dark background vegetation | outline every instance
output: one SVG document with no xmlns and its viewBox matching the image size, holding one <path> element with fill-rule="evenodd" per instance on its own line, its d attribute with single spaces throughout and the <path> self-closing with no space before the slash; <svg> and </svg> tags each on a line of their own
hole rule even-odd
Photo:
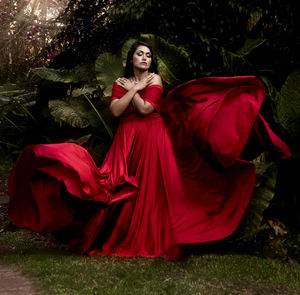
<svg viewBox="0 0 300 295">
<path fill-rule="evenodd" d="M 111 141 L 105 129 L 96 124 L 70 123 L 57 120 L 49 108 L 49 101 L 63 99 L 74 89 L 82 87 L 88 84 L 96 89 L 88 94 L 98 109 L 103 111 L 104 119 L 110 120 L 105 116 L 106 100 L 102 99 L 103 93 L 92 73 L 94 63 L 100 55 L 106 52 L 116 54 L 128 39 L 137 38 L 142 34 L 152 34 L 162 38 L 169 44 L 173 44 L 177 49 L 186 51 L 189 61 L 189 70 L 181 74 L 181 82 L 206 76 L 256 75 L 264 81 L 269 91 L 262 111 L 274 130 L 288 143 L 294 154 L 293 158 L 276 164 L 279 168 L 275 183 L 269 196 L 262 199 L 266 202 L 261 206 L 263 219 L 256 231 L 261 230 L 263 224 L 268 226 L 269 231 L 268 238 L 272 239 L 275 248 L 281 248 L 274 241 L 287 242 L 287 228 L 296 240 L 300 225 L 299 211 L 300 207 L 299 194 L 299 102 L 300 36 L 297 30 L 299 23 L 299 12 L 297 1 L 263 0 L 248 1 L 244 0 L 203 0 L 187 1 L 135 0 L 131 1 L 121 0 L 69 0 L 64 1 L 28 0 L 0 0 L 0 22 L 1 26 L 0 41 L 0 155 L 3 159 L 9 157 L 15 159 L 22 148 L 28 144 L 73 140 L 85 145 L 99 163 Z M 89 68 L 88 77 L 75 79 L 69 82 L 65 79 L 42 79 L 30 69 L 44 66 L 63 71 L 71 70 L 81 67 Z M 274 159 L 268 157 L 268 163 Z M 276 226 L 282 230 L 276 232 Z M 299 255 L 300 249 L 294 249 Z M 296 242 L 291 241 L 292 248 Z M 265 172 L 264 177 L 270 177 Z M 59 72 L 65 74 L 71 72 Z"/>
</svg>

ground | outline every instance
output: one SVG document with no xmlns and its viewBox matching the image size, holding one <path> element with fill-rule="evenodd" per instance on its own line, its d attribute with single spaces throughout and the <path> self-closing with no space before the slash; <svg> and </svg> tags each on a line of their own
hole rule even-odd
<svg viewBox="0 0 300 295">
<path fill-rule="evenodd" d="M 1 266 L 1 253 L 3 249 L 0 249 L 0 295 L 33 295 L 38 294 L 34 287 L 34 283 L 30 280 L 23 276 L 20 272 L 16 271 L 13 267 L 9 266 Z M 14 226 L 11 225 L 7 217 L 8 209 L 8 203 L 9 199 L 8 194 L 8 180 L 9 170 L 0 172 L 0 234 L 6 230 L 13 230 Z"/>
<path fill-rule="evenodd" d="M 7 182 L 9 171 L 5 170 L 7 171 L 0 171 L 0 232 L 2 232 L 5 226 L 6 227 L 7 226 L 9 222 L 7 218 L 8 203 L 9 199 L 8 194 L 8 180 Z"/>
</svg>

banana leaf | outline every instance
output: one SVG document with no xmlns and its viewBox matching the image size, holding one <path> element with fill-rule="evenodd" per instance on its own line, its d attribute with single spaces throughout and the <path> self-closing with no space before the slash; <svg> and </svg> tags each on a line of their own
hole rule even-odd
<svg viewBox="0 0 300 295">
<path fill-rule="evenodd" d="M 10 83 L 5 83 L 7 84 L 0 85 L 0 100 L 4 100 L 3 101 L 9 97 L 10 97 L 21 94 L 25 92 L 25 90 L 19 88 L 16 84 Z"/>
<path fill-rule="evenodd" d="M 162 38 L 149 34 L 143 34 L 137 39 L 130 39 L 125 42 L 120 52 L 115 55 L 108 53 L 101 54 L 96 61 L 95 66 L 96 76 L 106 97 L 110 96 L 113 83 L 117 78 L 123 75 L 123 69 L 126 63 L 127 54 L 132 44 L 138 40 L 146 42 L 152 47 L 157 57 L 158 67 L 159 73 L 164 81 L 172 87 L 173 87 L 187 80 L 192 76 L 192 72 L 189 57 L 186 51 L 183 49 L 167 42 Z"/>
<path fill-rule="evenodd" d="M 72 97 L 78 97 L 82 95 L 93 95 L 97 90 L 96 88 L 92 87 L 86 87 L 82 88 L 77 88 L 72 91 Z"/>
<path fill-rule="evenodd" d="M 137 39 L 130 39 L 126 41 L 123 46 L 121 50 L 122 62 L 124 69 L 126 65 L 127 56 L 128 52 L 130 49 L 133 43 L 137 42 L 139 40 Z"/>
<path fill-rule="evenodd" d="M 243 240 L 247 240 L 251 238 L 262 228 L 263 214 L 265 210 L 269 207 L 270 203 L 274 196 L 277 177 L 278 167 L 277 163 L 273 161 L 271 163 L 265 159 L 264 154 L 263 154 L 253 161 L 256 167 L 256 184 L 251 198 L 244 217 L 239 228 L 239 235 Z"/>
<path fill-rule="evenodd" d="M 292 139 L 298 138 L 300 134 L 300 69 L 290 74 L 287 78 L 279 92 L 266 77 L 261 77 L 261 78 L 267 87 L 269 91 L 272 104 L 273 116 L 276 122 L 285 129 Z"/>
<path fill-rule="evenodd" d="M 169 43 L 162 38 L 151 34 L 142 34 L 140 39 L 143 41 L 148 43 L 153 49 L 157 57 L 158 65 L 158 69 L 159 73 L 164 81 L 172 87 L 173 87 L 187 80 L 192 77 L 192 73 L 190 61 L 188 53 L 182 48 Z"/>
<path fill-rule="evenodd" d="M 232 52 L 222 47 L 221 49 L 221 53 L 223 58 L 223 64 L 227 71 L 233 74 L 237 74 L 247 61 L 245 57 L 250 54 L 253 50 L 262 45 L 266 40 L 267 39 L 258 38 L 256 39 L 246 39 L 246 40 L 243 46 L 235 52 Z"/>
<path fill-rule="evenodd" d="M 286 80 L 281 89 L 276 106 L 277 110 L 277 114 L 279 119 L 280 124 L 285 128 L 292 138 L 297 138 L 300 134 L 300 70 L 292 73 L 288 76 Z"/>
<path fill-rule="evenodd" d="M 71 98 L 69 97 L 65 100 L 50 100 L 48 104 L 50 111 L 51 115 L 53 116 L 55 121 L 61 124 L 65 123 L 73 127 L 81 128 L 85 128 L 89 126 L 90 122 L 88 118 L 88 114 L 90 110 L 90 107 L 88 103 L 84 98 L 80 97 L 76 98 Z"/>
<path fill-rule="evenodd" d="M 97 59 L 95 63 L 95 67 L 96 77 L 103 91 L 104 97 L 108 97 L 112 94 L 111 93 L 112 86 L 115 80 L 123 75 L 123 71 L 121 54 L 115 55 L 111 53 L 102 53 Z"/>
<path fill-rule="evenodd" d="M 257 38 L 255 39 L 246 39 L 246 40 L 243 46 L 238 50 L 237 50 L 236 54 L 242 57 L 244 57 L 249 54 L 255 49 L 261 45 L 267 40 L 262 38 Z"/>
<path fill-rule="evenodd" d="M 52 82 L 71 83 L 76 83 L 85 82 L 90 80 L 94 78 L 94 73 L 92 69 L 91 65 L 87 64 L 79 66 L 69 70 L 67 69 L 56 69 L 43 67 L 32 69 L 32 72 L 37 75 L 41 78 L 47 80 L 54 81 Z"/>
<path fill-rule="evenodd" d="M 85 135 L 77 139 L 69 139 L 66 141 L 64 142 L 69 143 L 75 143 L 79 145 L 83 145 L 85 144 L 91 139 L 92 135 L 93 134 L 89 134 Z"/>
</svg>

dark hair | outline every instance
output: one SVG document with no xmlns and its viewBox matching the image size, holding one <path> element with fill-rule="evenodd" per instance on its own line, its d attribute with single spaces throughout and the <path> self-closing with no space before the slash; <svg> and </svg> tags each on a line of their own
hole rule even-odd
<svg viewBox="0 0 300 295">
<path fill-rule="evenodd" d="M 157 66 L 157 62 L 152 49 L 147 43 L 140 41 L 133 43 L 131 47 L 128 52 L 127 57 L 126 64 L 124 72 L 124 76 L 125 78 L 129 78 L 133 76 L 134 75 L 133 71 L 133 67 L 132 63 L 133 55 L 136 50 L 139 46 L 145 46 L 150 50 L 151 56 L 151 64 L 149 69 L 149 73 L 150 72 L 158 73 Z"/>
</svg>

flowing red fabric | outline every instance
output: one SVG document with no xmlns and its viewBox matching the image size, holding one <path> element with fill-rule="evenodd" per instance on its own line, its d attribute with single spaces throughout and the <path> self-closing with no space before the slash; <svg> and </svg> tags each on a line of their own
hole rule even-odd
<svg viewBox="0 0 300 295">
<path fill-rule="evenodd" d="M 253 164 L 240 158 L 251 135 L 266 149 L 277 151 L 283 159 L 290 156 L 289 148 L 271 130 L 258 112 L 264 97 L 264 87 L 256 77 L 251 77 L 205 78 L 190 81 L 175 88 L 163 99 L 163 88 L 158 85 L 151 85 L 140 92 L 141 97 L 152 104 L 156 110 L 148 116 L 140 116 L 131 105 L 123 114 L 112 145 L 100 167 L 96 166 L 89 153 L 83 148 L 75 144 L 69 143 L 27 146 L 21 154 L 10 176 L 9 187 L 10 198 L 9 217 L 16 225 L 40 232 L 48 231 L 57 232 L 68 237 L 70 250 L 93 255 L 145 256 L 150 257 L 165 256 L 172 247 L 182 244 L 199 243 L 218 240 L 230 235 L 237 227 L 243 215 L 253 191 L 255 179 L 255 168 Z M 119 99 L 126 93 L 125 89 L 115 83 L 113 87 L 111 99 Z"/>
</svg>

